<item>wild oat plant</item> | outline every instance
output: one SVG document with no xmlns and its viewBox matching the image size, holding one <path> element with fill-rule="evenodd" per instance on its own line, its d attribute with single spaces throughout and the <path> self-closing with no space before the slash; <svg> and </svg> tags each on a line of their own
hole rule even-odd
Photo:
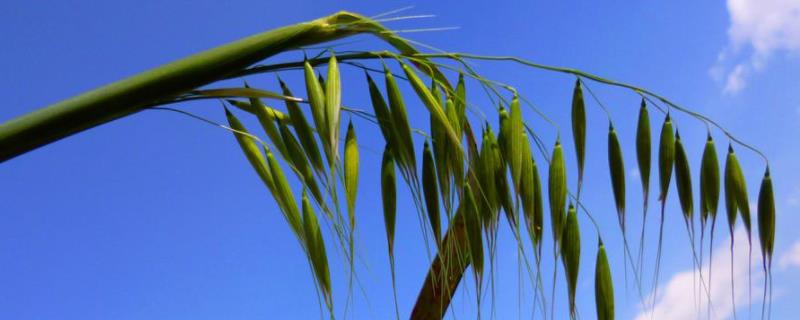
<svg viewBox="0 0 800 320">
<path fill-rule="evenodd" d="M 398 177 L 411 193 L 431 266 L 410 316 L 413 320 L 443 318 L 467 268 L 472 265 L 478 319 L 485 288 L 490 288 L 494 311 L 494 271 L 501 210 L 516 241 L 521 269 L 519 282 L 529 283 L 534 294 L 532 316 L 556 318 L 557 312 L 567 312 L 570 318 L 577 318 L 576 286 L 580 275 L 581 254 L 596 254 L 594 279 L 597 319 L 614 319 L 614 286 L 602 234 L 616 231 L 599 228 L 594 219 L 613 219 L 608 215 L 594 216 L 581 202 L 587 144 L 603 143 L 601 131 L 587 135 L 587 114 L 584 89 L 608 117 L 607 151 L 611 193 L 622 238 L 625 269 L 631 268 L 643 307 L 653 306 L 657 297 L 665 211 L 673 175 L 698 277 L 696 295 L 709 296 L 711 267 L 703 274 L 703 238 L 710 227 L 709 256 L 712 248 L 720 193 L 723 188 L 730 237 L 739 218 L 743 221 L 752 248 L 752 223 L 745 176 L 734 152 L 734 145 L 763 157 L 766 168 L 759 191 L 756 218 L 764 277 L 762 317 L 768 317 L 775 224 L 775 203 L 767 158 L 708 118 L 646 89 L 573 69 L 548 66 L 513 57 L 486 56 L 442 51 L 405 39 L 380 23 L 399 19 L 394 12 L 370 18 L 344 11 L 319 19 L 267 31 L 170 63 L 38 110 L 0 125 L 0 162 L 7 161 L 39 147 L 99 125 L 149 109 L 173 110 L 227 129 L 241 147 L 244 156 L 269 191 L 308 260 L 313 280 L 329 317 L 348 314 L 334 309 L 334 299 L 352 300 L 357 274 L 357 228 L 360 162 L 359 128 L 350 120 L 342 139 L 343 118 L 358 117 L 379 128 L 383 138 L 380 186 L 396 317 L 400 318 L 395 281 L 395 220 L 411 218 L 397 215 Z M 521 70 L 538 69 L 575 78 L 571 108 L 573 149 L 562 146 L 559 126 L 513 86 L 480 75 L 472 62 L 513 62 Z M 657 148 L 660 212 L 659 231 L 650 299 L 644 297 L 645 226 L 648 210 L 652 153 L 650 114 L 654 110 L 664 115 Z M 634 140 L 620 139 L 610 112 L 588 85 L 614 87 L 641 98 Z M 627 224 L 624 146 L 635 146 L 643 205 L 637 255 L 631 254 L 628 237 L 631 226 Z M 221 81 L 276 73 L 301 73 L 306 87 L 293 90 L 279 78 L 280 88 L 219 87 Z M 673 114 L 684 114 L 709 128 L 702 157 L 686 153 Z M 378 51 L 338 51 L 325 43 L 362 34 L 371 34 L 394 49 Z M 347 107 L 340 72 L 364 72 L 366 84 L 347 83 L 348 90 L 366 90 L 371 102 L 371 110 Z M 227 126 L 169 105 L 203 99 L 219 100 Z M 550 297 L 545 292 L 542 249 L 546 233 L 553 235 L 553 271 Z M 328 247 L 346 257 L 347 284 L 331 284 Z M 560 260 L 568 295 L 568 310 L 555 310 L 553 304 Z M 713 136 L 722 134 L 729 142 L 722 178 Z M 429 132 L 417 129 L 426 125 L 407 113 L 407 106 L 421 104 L 427 111 Z M 255 117 L 263 128 L 264 137 L 246 128 L 238 117 Z M 695 204 L 691 165 L 700 162 L 699 195 Z M 566 152 L 576 155 L 577 177 L 567 177 Z M 274 55 L 295 54 L 304 53 L 302 60 L 274 62 Z M 581 248 L 581 237 L 598 237 L 598 248 Z M 347 286 L 347 297 L 333 297 L 333 285 Z M 534 128 L 524 113 L 551 124 Z M 540 133 L 554 129 L 555 140 L 547 143 Z M 474 95 L 485 95 L 491 107 L 480 106 Z M 698 207 L 700 224 L 699 253 L 695 234 Z M 545 207 L 550 208 L 549 229 L 545 223 Z M 283 107 L 268 106 L 264 100 L 282 103 Z M 568 189 L 569 179 L 575 179 L 577 189 Z M 496 113 L 498 122 L 491 121 L 491 111 Z"/>
</svg>

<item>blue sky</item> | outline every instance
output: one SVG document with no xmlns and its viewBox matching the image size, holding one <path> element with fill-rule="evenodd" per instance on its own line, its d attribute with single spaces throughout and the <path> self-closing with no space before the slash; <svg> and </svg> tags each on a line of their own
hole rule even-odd
<svg viewBox="0 0 800 320">
<path fill-rule="evenodd" d="M 343 9 L 371 15 L 415 4 L 415 8 L 400 15 L 435 14 L 435 18 L 391 22 L 390 28 L 460 27 L 456 30 L 406 34 L 409 38 L 449 51 L 518 56 L 542 63 L 573 67 L 654 90 L 691 109 L 708 115 L 743 140 L 755 144 L 771 158 L 778 212 L 773 317 L 780 320 L 796 315 L 800 281 L 800 238 L 790 227 L 800 222 L 800 173 L 796 168 L 800 155 L 795 137 L 800 136 L 800 98 L 795 93 L 800 84 L 800 2 L 793 0 L 732 0 L 727 2 L 687 1 L 621 3 L 512 1 L 442 1 L 434 3 L 349 1 L 326 2 L 210 1 L 8 1 L 0 3 L 0 22 L 4 44 L 0 56 L 0 86 L 4 94 L 0 122 L 132 74 L 259 31 L 312 19 Z M 319 317 L 319 309 L 305 258 L 273 202 L 227 132 L 172 112 L 146 111 L 68 138 L 0 165 L 0 319 L 220 319 L 306 319 Z M 366 294 L 358 293 L 349 316 L 361 320 L 394 316 L 377 177 L 382 145 L 377 128 L 355 118 L 362 150 L 361 192 L 357 204 L 360 226 L 358 247 L 364 258 L 359 274 Z M 605 148 L 606 117 L 596 104 L 587 100 L 589 116 L 587 179 L 583 198 L 604 231 L 615 279 L 618 318 L 634 319 L 643 313 L 632 279 L 626 287 L 622 252 L 608 182 Z M 569 134 L 569 105 L 573 78 L 502 63 L 475 62 L 480 73 L 515 86 L 563 127 L 570 181 L 574 188 L 575 166 Z M 694 318 L 690 252 L 673 190 L 667 210 L 666 239 L 656 319 Z M 401 316 L 408 316 L 428 265 L 413 207 L 400 200 L 397 241 L 398 289 Z M 633 136 L 638 98 L 630 92 L 589 83 L 610 111 L 626 152 L 630 225 L 638 232 L 641 218 L 639 179 L 636 175 Z M 505 228 L 499 242 L 496 309 L 498 319 L 519 317 L 529 318 L 532 296 L 530 289 L 518 295 L 516 248 Z M 731 316 L 726 229 L 721 227 L 716 239 L 712 296 L 715 319 Z M 593 275 L 596 234 L 587 218 L 581 216 L 584 238 L 578 304 L 583 318 L 594 318 Z M 737 290 L 737 315 L 748 314 L 746 243 L 737 242 L 733 277 Z M 675 118 L 697 171 L 706 127 L 680 114 Z M 368 106 L 362 70 L 344 69 L 344 104 Z M 736 149 L 746 173 L 751 199 L 755 201 L 764 163 L 740 146 Z M 338 317 L 342 315 L 346 278 L 341 256 L 331 254 Z M 454 316 L 474 318 L 474 287 L 455 295 Z M 225 120 L 217 102 L 185 104 L 180 108 L 219 121 Z M 525 116 L 550 144 L 556 137 L 555 131 L 528 109 Z M 653 260 L 656 209 L 649 209 L 647 259 Z M 753 317 L 759 312 L 761 277 L 756 263 L 753 269 Z M 474 83 L 468 89 L 492 122 L 496 117 Z M 424 129 L 429 121 L 420 104 L 408 106 L 416 125 Z M 247 78 L 255 86 L 277 89 L 273 75 Z M 382 46 L 369 37 L 359 37 L 348 49 Z M 296 73 L 282 73 L 296 93 L 304 91 Z M 563 315 L 566 297 L 560 281 L 556 309 Z M 714 132 L 721 156 L 728 141 L 719 131 Z M 655 136 L 662 115 L 651 111 Z M 553 261 L 546 261 L 543 271 L 549 280 Z M 479 114 L 473 114 L 474 124 L 484 121 Z M 650 295 L 649 279 L 642 294 Z"/>
</svg>

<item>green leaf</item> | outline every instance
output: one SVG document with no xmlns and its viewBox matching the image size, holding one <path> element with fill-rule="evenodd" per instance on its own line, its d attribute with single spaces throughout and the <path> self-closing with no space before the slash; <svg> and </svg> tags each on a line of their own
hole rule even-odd
<svg viewBox="0 0 800 320">
<path fill-rule="evenodd" d="M 224 88 L 200 90 L 196 90 L 189 92 L 192 94 L 205 97 L 226 98 L 238 97 L 255 99 L 262 98 L 298 102 L 302 102 L 302 98 L 284 95 L 266 90 L 250 88 L 244 87 L 246 88 Z"/>
</svg>

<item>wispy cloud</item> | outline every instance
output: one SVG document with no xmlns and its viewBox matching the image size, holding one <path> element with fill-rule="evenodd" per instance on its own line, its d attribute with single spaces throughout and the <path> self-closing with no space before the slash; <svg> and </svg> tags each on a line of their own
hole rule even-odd
<svg viewBox="0 0 800 320">
<path fill-rule="evenodd" d="M 790 249 L 786 253 L 782 254 L 779 260 L 779 265 L 781 269 L 787 269 L 793 267 L 800 267 L 800 241 L 796 241 Z"/>
<path fill-rule="evenodd" d="M 629 170 L 628 171 L 628 176 L 633 179 L 638 179 L 640 176 L 639 168 L 637 167 L 638 168 L 633 168 Z"/>
<path fill-rule="evenodd" d="M 788 196 L 786 201 L 789 206 L 791 207 L 795 207 L 800 205 L 800 187 L 795 187 L 793 191 Z"/>
<path fill-rule="evenodd" d="M 727 0 L 727 7 L 730 18 L 730 25 L 728 31 L 729 42 L 719 55 L 716 63 L 710 70 L 711 76 L 723 83 L 723 92 L 730 94 L 736 93 L 746 87 L 748 76 L 753 73 L 762 70 L 776 52 L 800 52 L 800 0 Z"/>
<path fill-rule="evenodd" d="M 761 278 L 757 264 L 760 253 L 757 245 L 753 246 L 753 260 L 748 264 L 748 245 L 746 232 L 740 227 L 735 233 L 734 254 L 733 264 L 731 264 L 730 239 L 715 246 L 711 270 L 711 277 L 709 277 L 709 264 L 704 262 L 702 275 L 705 285 L 709 286 L 709 278 L 711 283 L 707 296 L 704 287 L 700 285 L 700 276 L 696 269 L 682 271 L 674 275 L 665 283 L 660 284 L 659 294 L 652 312 L 652 319 L 693 319 L 706 317 L 708 296 L 712 302 L 711 319 L 728 319 L 733 315 L 734 305 L 738 308 L 749 305 L 748 290 L 749 272 L 752 267 L 753 293 L 759 292 L 758 285 Z M 643 310 L 637 315 L 636 320 L 651 320 L 651 310 Z M 754 302 L 757 294 L 753 294 Z"/>
<path fill-rule="evenodd" d="M 724 85 L 723 92 L 728 94 L 735 93 L 739 91 L 745 87 L 746 83 L 745 76 L 746 71 L 746 66 L 741 64 L 737 64 L 733 69 L 727 76 L 726 80 Z"/>
</svg>

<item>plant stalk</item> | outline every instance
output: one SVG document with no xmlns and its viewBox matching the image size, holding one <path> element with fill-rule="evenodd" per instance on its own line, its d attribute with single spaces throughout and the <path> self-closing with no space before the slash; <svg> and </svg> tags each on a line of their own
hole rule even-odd
<svg viewBox="0 0 800 320">
<path fill-rule="evenodd" d="M 295 48 L 334 40 L 363 32 L 373 33 L 387 40 L 392 36 L 381 34 L 382 26 L 364 17 L 345 11 L 315 20 L 278 28 L 248 37 L 184 58 L 62 101 L 0 124 L 0 163 L 68 136 L 135 113 L 148 107 L 199 87 L 221 80 L 273 55 Z"/>
</svg>

